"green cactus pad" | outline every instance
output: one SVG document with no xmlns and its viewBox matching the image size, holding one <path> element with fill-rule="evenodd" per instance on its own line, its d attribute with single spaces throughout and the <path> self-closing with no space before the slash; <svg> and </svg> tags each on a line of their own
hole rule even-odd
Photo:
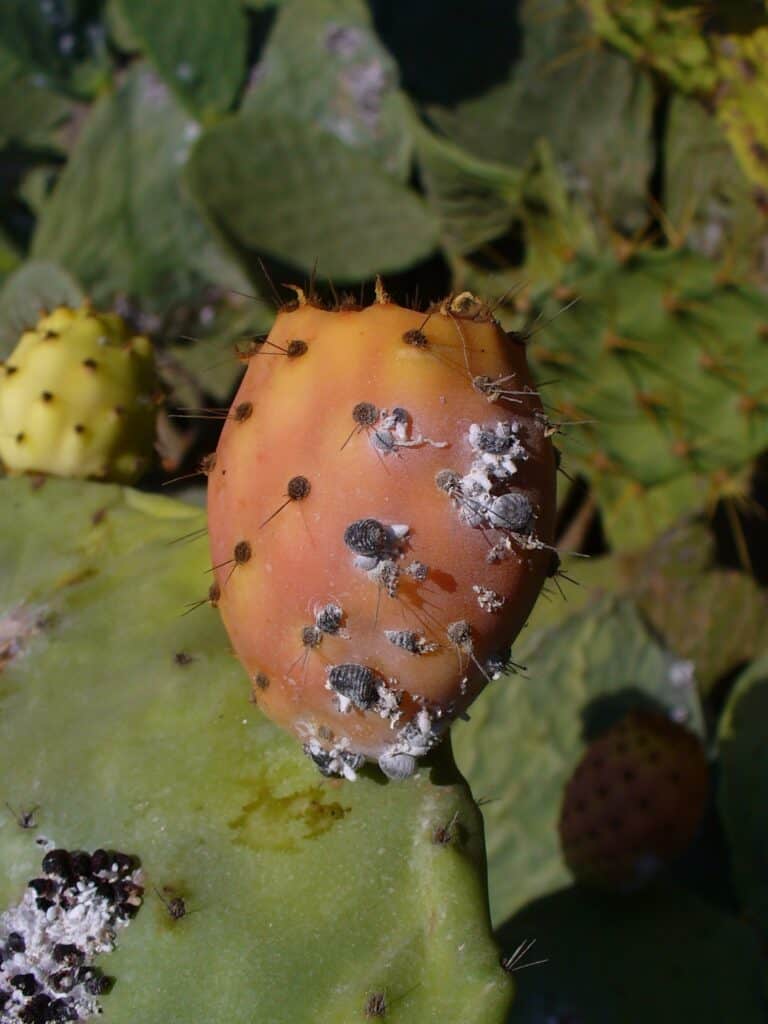
<svg viewBox="0 0 768 1024">
<path fill-rule="evenodd" d="M 186 174 L 190 189 L 215 225 L 256 265 L 255 256 L 262 251 L 310 271 L 317 264 L 324 274 L 340 282 L 356 281 L 378 272 L 397 271 L 429 256 L 437 245 L 437 225 L 417 194 L 383 170 L 373 157 L 348 145 L 318 125 L 266 111 L 250 109 L 207 130 L 193 149 Z M 276 167 L 292 168 L 290 175 L 275 175 Z M 253 195 L 260 195 L 259 203 L 249 201 Z M 244 151 L 252 155 L 248 160 L 241 159 Z"/>
<path fill-rule="evenodd" d="M 282 0 L 259 63 L 244 96 L 242 110 L 284 115 L 311 125 L 318 125 L 350 148 L 366 152 L 389 174 L 406 182 L 411 171 L 412 139 L 407 117 L 407 100 L 400 88 L 398 69 L 393 58 L 374 31 L 369 4 L 362 0 Z"/>
<path fill-rule="evenodd" d="M 753 283 L 765 290 L 766 272 L 763 256 L 763 245 L 766 228 L 765 210 L 761 211 L 761 196 L 744 174 L 717 118 L 700 103 L 681 94 L 675 94 L 670 101 L 664 143 L 664 177 L 665 221 L 670 238 L 684 241 L 685 245 L 707 257 L 719 260 L 734 278 Z"/>
<path fill-rule="evenodd" d="M 743 476 L 753 459 L 768 443 L 768 301 L 759 291 L 719 279 L 716 265 L 693 253 L 675 250 L 635 252 L 623 264 L 614 258 L 575 259 L 564 276 L 562 285 L 541 302 L 537 314 L 552 321 L 534 335 L 531 354 L 539 379 L 556 380 L 545 388 L 553 418 L 580 424 L 566 429 L 565 446 L 568 466 L 588 475 L 608 508 L 607 529 L 626 532 L 636 544 L 673 522 L 680 514 L 732 490 L 744 492 Z M 563 312 L 564 304 L 573 299 L 576 304 Z"/>
<path fill-rule="evenodd" d="M 239 0 L 186 0 L 182 17 L 169 16 L 168 9 L 152 0 L 117 0 L 116 11 L 119 22 L 125 24 L 131 37 L 148 56 L 165 82 L 196 116 L 206 117 L 228 109 L 243 82 L 247 44 L 247 22 Z"/>
<path fill-rule="evenodd" d="M 722 0 L 708 5 L 660 0 L 585 0 L 591 15 L 593 30 L 610 45 L 664 76 L 679 90 L 704 100 L 714 111 L 746 176 L 764 191 L 768 186 L 768 77 L 765 72 L 768 55 L 768 12 L 759 2 L 749 5 Z"/>
<path fill-rule="evenodd" d="M 451 7 L 438 0 L 419 4 L 425 40 L 437 31 L 440 43 L 427 50 L 414 29 L 414 13 L 408 8 L 384 2 L 382 20 L 392 18 L 393 28 L 387 39 L 397 56 L 402 54 L 403 76 L 409 88 L 426 94 L 424 105 L 430 122 L 474 157 L 522 170 L 541 139 L 549 140 L 559 172 L 565 176 L 570 194 L 577 196 L 599 223 L 610 220 L 631 232 L 641 226 L 646 216 L 647 179 L 653 160 L 651 137 L 653 94 L 650 78 L 616 55 L 589 44 L 589 21 L 579 3 L 555 4 L 545 8 L 540 0 L 523 0 L 514 4 L 483 3 L 470 19 L 461 5 Z"/>
<path fill-rule="evenodd" d="M 387 1003 L 386 1020 L 402 1024 L 500 1024 L 513 992 L 490 936 L 485 887 L 481 820 L 447 751 L 408 784 L 386 784 L 377 772 L 363 772 L 355 783 L 323 779 L 297 746 L 248 702 L 248 682 L 229 650 L 217 613 L 204 606 L 185 615 L 186 606 L 208 591 L 206 540 L 173 541 L 205 525 L 201 512 L 179 503 L 114 487 L 50 479 L 37 491 L 28 480 L 1 481 L 0 595 L 0 700 L 4 769 L 0 796 L 17 811 L 37 804 L 36 829 L 22 829 L 10 811 L 0 816 L 0 908 L 16 902 L 40 868 L 40 833 L 68 849 L 118 848 L 142 859 L 146 902 L 100 967 L 118 980 L 104 1000 L 104 1024 L 186 1022 L 297 1024 L 364 1024 L 369 999 L 381 993 Z M 155 890 L 183 898 L 189 913 L 175 921 Z"/>
<path fill-rule="evenodd" d="M 701 712 L 687 662 L 681 662 L 657 644 L 630 600 L 608 597 L 596 602 L 558 626 L 528 635 L 513 651 L 514 658 L 526 666 L 526 674 L 502 678 L 484 691 L 472 707 L 471 721 L 453 728 L 457 760 L 483 810 L 486 826 L 491 904 L 494 921 L 499 923 L 528 900 L 570 879 L 561 857 L 557 833 L 557 822 L 563 790 L 592 732 L 616 720 L 624 710 L 650 702 L 668 710 L 699 733 L 702 727 Z"/>
<path fill-rule="evenodd" d="M 594 31 L 608 43 L 637 60 L 651 65 L 660 72 L 666 75 L 681 89 L 688 92 L 710 92 L 716 85 L 717 77 L 707 39 L 702 34 L 702 17 L 700 5 L 672 5 L 659 0 L 586 0 Z"/>
<path fill-rule="evenodd" d="M 677 657 L 689 662 L 699 693 L 706 698 L 720 682 L 768 649 L 768 636 L 764 627 L 768 610 L 768 595 L 748 572 L 716 567 L 714 534 L 704 521 L 685 522 L 655 538 L 652 544 L 642 550 L 586 559 L 564 557 L 563 568 L 568 577 L 558 581 L 566 604 L 554 590 L 537 603 L 529 620 L 525 636 L 538 637 L 543 630 L 555 627 L 608 594 L 631 599 L 660 642 Z"/>
<path fill-rule="evenodd" d="M 703 522 L 683 523 L 656 539 L 649 549 L 619 558 L 618 574 L 625 588 L 662 642 L 680 658 L 691 661 L 698 689 L 703 695 L 709 695 L 719 682 L 768 649 L 768 638 L 765 627 L 768 616 L 768 593 L 746 572 L 715 567 L 715 537 Z"/>
<path fill-rule="evenodd" d="M 32 243 L 32 257 L 56 262 L 78 279 L 96 303 L 111 303 L 116 293 L 140 297 L 141 310 L 165 313 L 179 302 L 199 302 L 202 283 L 214 281 L 221 287 L 249 291 L 248 283 L 237 267 L 218 248 L 181 185 L 181 173 L 193 142 L 200 133 L 200 125 L 183 111 L 163 81 L 142 61 L 135 61 L 115 90 L 104 94 L 91 106 L 54 191 L 40 211 Z"/>
<path fill-rule="evenodd" d="M 16 345 L 22 333 L 39 319 L 41 308 L 50 310 L 63 305 L 78 306 L 84 301 L 85 295 L 76 280 L 59 266 L 52 262 L 29 260 L 7 278 L 0 292 L 0 359 L 6 359 Z"/>
<path fill-rule="evenodd" d="M 507 1024 L 540 1024 L 544 1022 L 598 1024 L 678 1024 L 683 1021 L 711 1024 L 733 1021 L 742 1024 L 762 1024 L 766 1017 L 762 982 L 759 941 L 745 924 L 717 910 L 682 888 L 661 884 L 638 898 L 598 896 L 575 888 L 564 889 L 533 902 L 504 925 L 499 936 L 505 949 L 512 951 L 526 938 L 537 937 L 528 960 L 548 959 L 546 963 L 517 973 L 519 992 Z"/>
<path fill-rule="evenodd" d="M 747 917 L 758 924 L 763 934 L 768 933 L 768 876 L 765 870 L 765 852 L 768 841 L 768 819 L 764 811 L 768 803 L 768 657 L 763 656 L 742 674 L 731 694 L 720 724 L 719 739 L 722 769 L 719 803 L 722 817 L 729 844 L 735 882 Z"/>
<path fill-rule="evenodd" d="M 148 466 L 153 447 L 158 386 L 151 343 L 143 336 L 132 337 L 125 323 L 117 315 L 96 313 L 87 305 L 74 310 L 63 306 L 41 317 L 34 329 L 25 332 L 3 365 L 0 380 L 0 461 L 9 472 L 40 472 L 54 475 L 132 481 Z"/>
</svg>

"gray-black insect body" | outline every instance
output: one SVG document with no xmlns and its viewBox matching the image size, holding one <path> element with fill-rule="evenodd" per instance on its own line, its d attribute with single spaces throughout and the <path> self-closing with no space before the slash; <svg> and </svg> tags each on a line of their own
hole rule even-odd
<svg viewBox="0 0 768 1024">
<path fill-rule="evenodd" d="M 376 673 L 365 665 L 353 663 L 332 666 L 328 674 L 328 683 L 335 692 L 362 710 L 367 710 L 375 704 L 377 697 L 377 678 Z"/>
<path fill-rule="evenodd" d="M 328 603 L 321 608 L 317 613 L 315 617 L 315 625 L 321 632 L 331 635 L 338 633 L 341 627 L 344 615 L 343 609 L 337 604 L 333 603 Z"/>
<path fill-rule="evenodd" d="M 404 752 L 397 752 L 385 751 L 378 759 L 379 766 L 383 773 L 389 778 L 395 781 L 399 781 L 408 778 L 414 774 L 416 770 L 416 758 L 411 754 Z"/>
<path fill-rule="evenodd" d="M 331 766 L 333 759 L 332 755 L 327 751 L 321 748 L 314 748 L 309 744 L 304 744 L 303 748 L 304 752 L 313 762 L 322 775 L 329 777 L 336 774 Z"/>
<path fill-rule="evenodd" d="M 328 751 L 313 744 L 306 743 L 303 748 L 304 752 L 311 759 L 322 775 L 329 777 L 335 776 L 341 773 L 338 761 L 342 762 L 354 771 L 360 770 L 365 761 L 365 756 L 345 750 L 338 750 Z"/>
<path fill-rule="evenodd" d="M 422 562 L 415 560 L 405 567 L 403 572 L 418 582 L 422 582 L 426 580 L 429 572 L 429 567 Z"/>
<path fill-rule="evenodd" d="M 369 576 L 376 582 L 384 588 L 389 597 L 394 598 L 397 596 L 400 578 L 400 570 L 395 562 L 391 559 L 383 559 L 377 563 L 376 567 L 369 571 Z"/>
<path fill-rule="evenodd" d="M 529 498 L 521 491 L 511 491 L 495 498 L 487 514 L 491 525 L 496 528 L 509 530 L 514 533 L 523 534 L 530 533 L 533 523 L 533 508 Z"/>
<path fill-rule="evenodd" d="M 344 534 L 344 541 L 348 548 L 358 555 L 374 558 L 383 556 L 389 548 L 391 543 L 391 535 L 387 528 L 378 520 L 371 518 L 365 518 L 353 522 L 346 527 Z"/>
<path fill-rule="evenodd" d="M 437 644 L 427 641 L 423 636 L 412 630 L 385 630 L 384 632 L 386 637 L 393 645 L 416 655 L 430 653 L 434 651 L 438 648 Z"/>
<path fill-rule="evenodd" d="M 449 639 L 454 645 L 464 650 L 472 651 L 472 628 L 470 623 L 465 620 L 459 620 L 452 623 L 448 626 L 446 631 Z"/>
<path fill-rule="evenodd" d="M 486 429 L 481 429 L 477 434 L 475 438 L 475 445 L 480 451 L 492 454 L 503 454 L 509 452 L 516 443 L 517 438 L 511 433 L 500 434 L 494 431 Z"/>
<path fill-rule="evenodd" d="M 323 633 L 317 625 L 303 627 L 301 632 L 302 644 L 305 648 L 315 648 L 319 646 L 322 641 Z"/>
<path fill-rule="evenodd" d="M 372 517 L 354 521 L 348 525 L 344 533 L 344 541 L 348 548 L 355 553 L 355 563 L 358 567 L 368 571 L 376 568 L 379 563 L 398 550 L 399 544 L 409 535 L 409 527 L 404 524 L 385 525 Z"/>
<path fill-rule="evenodd" d="M 456 472 L 449 469 L 444 469 L 437 473 L 435 479 L 436 484 L 439 489 L 452 496 L 461 492 L 461 476 Z"/>
<path fill-rule="evenodd" d="M 365 1017 L 369 1019 L 386 1016 L 387 1006 L 385 994 L 381 992 L 370 993 L 366 1001 L 365 1008 Z"/>
</svg>

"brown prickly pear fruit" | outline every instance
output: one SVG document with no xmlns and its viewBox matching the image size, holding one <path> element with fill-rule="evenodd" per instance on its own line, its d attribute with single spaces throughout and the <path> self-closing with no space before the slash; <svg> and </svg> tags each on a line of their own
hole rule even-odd
<svg viewBox="0 0 768 1024">
<path fill-rule="evenodd" d="M 560 815 L 559 830 L 564 857 L 576 880 L 602 889 L 633 890 L 654 876 L 660 868 L 684 852 L 693 841 L 705 811 L 709 793 L 709 771 L 705 751 L 698 737 L 660 712 L 633 710 L 589 746 L 566 787 Z"/>
<path fill-rule="evenodd" d="M 376 760 L 390 778 L 406 778 L 490 679 L 498 675 L 552 565 L 555 465 L 550 429 L 527 370 L 524 344 L 501 329 L 489 311 L 467 293 L 425 313 L 391 303 L 379 286 L 376 303 L 366 308 L 323 309 L 303 298 L 280 312 L 267 339 L 251 351 L 246 373 L 226 421 L 208 480 L 209 527 L 218 605 L 236 653 L 252 679 L 255 699 L 269 717 L 297 735 L 321 771 L 351 778 L 366 759 Z"/>
</svg>

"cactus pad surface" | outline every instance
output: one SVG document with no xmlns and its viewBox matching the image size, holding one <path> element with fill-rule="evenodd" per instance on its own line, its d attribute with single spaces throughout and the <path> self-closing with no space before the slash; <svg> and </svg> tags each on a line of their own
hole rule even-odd
<svg viewBox="0 0 768 1024">
<path fill-rule="evenodd" d="M 719 805 L 729 844 L 734 880 L 747 918 L 758 926 L 763 936 L 768 930 L 768 881 L 764 867 L 768 827 L 764 810 L 768 793 L 768 657 L 762 656 L 743 672 L 730 696 L 720 723 L 719 742 L 722 770 L 719 792 Z"/>
<path fill-rule="evenodd" d="M 719 279 L 716 265 L 690 252 L 671 250 L 635 253 L 622 263 L 615 259 L 578 259 L 569 267 L 561 285 L 540 305 L 543 316 L 555 318 L 534 337 L 531 359 L 540 378 L 554 381 L 545 391 L 548 400 L 565 422 L 579 424 L 565 429 L 573 439 L 567 446 L 568 465 L 588 475 L 609 509 L 608 530 L 625 532 L 638 544 L 675 520 L 681 513 L 699 507 L 731 487 L 744 488 L 739 478 L 768 442 L 768 363 L 765 344 L 768 337 L 768 301 L 756 290 Z"/>
<path fill-rule="evenodd" d="M 467 790 L 445 753 L 407 787 L 386 786 L 365 773 L 356 784 L 322 779 L 296 746 L 249 703 L 217 615 L 205 606 L 184 616 L 185 607 L 206 585 L 204 542 L 170 543 L 204 525 L 202 513 L 188 506 L 112 486 L 71 481 L 11 479 L 0 482 L 3 527 L 0 538 L 0 742 L 5 756 L 0 801 L 12 805 L 0 811 L 0 909 L 14 907 L 41 869 L 41 835 L 67 850 L 116 849 L 139 859 L 145 902 L 118 938 L 116 951 L 96 958 L 96 965 L 116 983 L 101 1000 L 104 1024 L 180 1020 L 230 1024 L 365 1021 L 366 1005 L 377 992 L 386 998 L 387 1021 L 495 1024 L 503 1020 L 512 990 L 490 936 L 483 874 L 482 825 Z M 434 840 L 451 823 L 449 842 Z M 36 807 L 27 828 L 22 815 Z"/>
</svg>

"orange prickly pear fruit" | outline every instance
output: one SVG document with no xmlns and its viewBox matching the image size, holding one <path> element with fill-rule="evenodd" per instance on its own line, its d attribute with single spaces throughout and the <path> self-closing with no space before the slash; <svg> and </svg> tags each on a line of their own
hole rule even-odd
<svg viewBox="0 0 768 1024">
<path fill-rule="evenodd" d="M 218 605 L 235 651 L 252 680 L 255 699 L 269 717 L 296 735 L 322 772 L 352 777 L 365 760 L 375 760 L 391 778 L 405 778 L 508 659 L 511 641 L 520 630 L 554 561 L 555 461 L 550 429 L 527 369 L 524 343 L 503 331 L 488 310 L 467 293 L 424 313 L 390 302 L 379 285 L 376 302 L 367 308 L 323 309 L 303 298 L 280 312 L 266 341 L 252 348 L 246 373 L 224 426 L 208 481 L 209 529 Z"/>
<path fill-rule="evenodd" d="M 684 852 L 693 841 L 705 811 L 709 793 L 709 772 L 706 754 L 697 736 L 662 713 L 634 710 L 603 734 L 587 749 L 565 789 L 560 817 L 559 828 L 564 858 L 577 881 L 602 888 L 621 890 L 634 889 L 657 873 L 659 868 Z"/>
</svg>

